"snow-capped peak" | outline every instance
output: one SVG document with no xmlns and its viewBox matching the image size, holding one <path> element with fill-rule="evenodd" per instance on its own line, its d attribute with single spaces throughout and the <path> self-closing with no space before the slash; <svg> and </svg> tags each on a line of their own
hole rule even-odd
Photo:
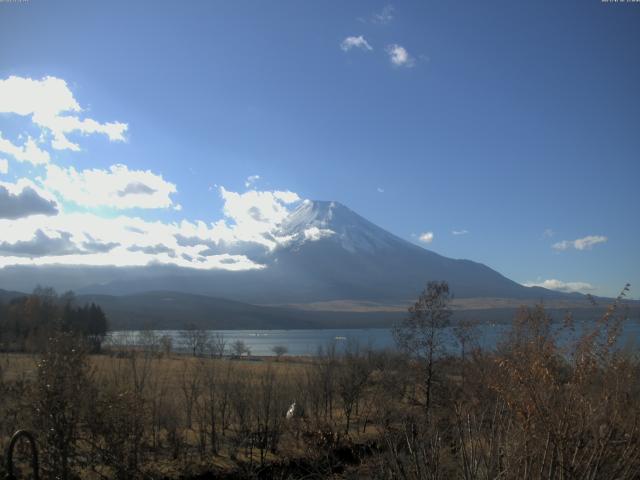
<svg viewBox="0 0 640 480">
<path fill-rule="evenodd" d="M 358 250 L 370 252 L 383 248 L 399 240 L 394 236 L 360 216 L 339 202 L 331 201 L 320 201 L 304 200 L 281 224 L 280 234 L 294 239 L 293 244 L 300 245 L 307 242 L 328 239 L 339 242 L 343 248 L 352 252 Z"/>
<path fill-rule="evenodd" d="M 304 200 L 284 221 L 282 224 L 283 229 L 289 232 L 294 233 L 312 227 L 316 227 L 320 229 L 325 229 L 329 227 L 333 218 L 333 213 L 338 203 L 334 202 Z"/>
</svg>

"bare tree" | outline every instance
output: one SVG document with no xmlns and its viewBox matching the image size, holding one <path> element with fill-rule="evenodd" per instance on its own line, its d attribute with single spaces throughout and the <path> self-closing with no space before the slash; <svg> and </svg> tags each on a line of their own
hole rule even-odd
<svg viewBox="0 0 640 480">
<path fill-rule="evenodd" d="M 222 358 L 224 355 L 227 347 L 227 343 L 223 333 L 217 332 L 210 337 L 209 348 L 212 357 Z"/>
<path fill-rule="evenodd" d="M 194 406 L 201 392 L 201 381 L 202 367 L 201 363 L 195 364 L 189 361 L 184 361 L 181 373 L 181 378 L 180 389 L 182 393 L 184 402 L 183 403 L 185 414 L 185 427 L 191 429 L 192 427 L 192 422 Z"/>
<path fill-rule="evenodd" d="M 207 425 L 206 426 L 212 453 L 217 455 L 218 451 L 218 438 L 217 434 L 220 427 L 218 424 L 218 419 L 220 415 L 218 411 L 220 406 L 222 394 L 222 387 L 221 376 L 219 370 L 220 362 L 208 361 L 204 369 L 204 417 Z"/>
<path fill-rule="evenodd" d="M 461 348 L 461 370 L 462 386 L 464 387 L 466 376 L 466 360 L 467 350 L 470 345 L 473 347 L 476 341 L 477 333 L 477 322 L 470 320 L 463 319 L 458 322 L 453 329 L 454 335 Z"/>
<path fill-rule="evenodd" d="M 210 335 L 208 331 L 203 329 L 197 328 L 194 324 L 189 324 L 186 329 L 181 331 L 180 334 L 183 346 L 191 352 L 193 356 L 203 356 L 204 352 L 209 348 L 210 339 Z"/>
<path fill-rule="evenodd" d="M 171 355 L 172 350 L 173 346 L 173 340 L 171 336 L 169 335 L 162 335 L 159 340 L 161 351 L 163 355 L 167 357 Z"/>
<path fill-rule="evenodd" d="M 253 429 L 254 440 L 259 452 L 261 465 L 264 465 L 266 452 L 269 451 L 276 453 L 283 427 L 283 423 L 284 419 L 282 413 L 286 409 L 285 391 L 284 387 L 277 379 L 275 373 L 270 364 L 266 371 L 262 372 L 256 390 L 254 410 L 255 422 Z"/>
<path fill-rule="evenodd" d="M 336 383 L 335 374 L 338 362 L 337 356 L 336 345 L 336 341 L 331 341 L 327 343 L 326 348 L 319 347 L 316 362 L 314 363 L 315 369 L 315 376 L 311 378 L 313 382 L 318 384 L 321 392 L 321 400 L 323 404 L 324 418 L 325 422 L 328 418 L 333 418 L 333 403 Z"/>
<path fill-rule="evenodd" d="M 282 356 L 287 354 L 289 349 L 285 346 L 281 345 L 274 345 L 271 350 L 276 356 L 277 361 L 279 361 Z"/>
<path fill-rule="evenodd" d="M 429 414 L 432 401 L 432 388 L 434 373 L 434 358 L 437 351 L 442 345 L 440 331 L 450 323 L 451 312 L 449 305 L 451 298 L 448 284 L 443 282 L 430 281 L 413 306 L 409 308 L 409 315 L 394 327 L 394 337 L 399 347 L 417 358 L 423 363 L 425 370 L 424 378 L 425 396 L 425 413 Z"/>
<path fill-rule="evenodd" d="M 249 355 L 251 354 L 251 350 L 250 349 L 243 340 L 237 340 L 231 345 L 231 349 L 234 356 L 238 358 L 242 357 L 245 354 Z"/>
<path fill-rule="evenodd" d="M 45 436 L 43 457 L 45 469 L 51 477 L 64 480 L 74 477 L 73 467 L 78 460 L 78 440 L 81 435 L 81 423 L 87 407 L 87 401 L 91 403 L 93 392 L 91 384 L 92 372 L 88 364 L 85 346 L 72 333 L 60 333 L 49 340 L 49 347 L 38 361 L 33 402 L 35 409 L 34 415 L 35 425 Z"/>
<path fill-rule="evenodd" d="M 343 411 L 346 419 L 345 432 L 348 435 L 354 409 L 357 410 L 359 402 L 371 373 L 371 365 L 366 357 L 361 354 L 359 344 L 355 341 L 349 341 L 337 372 L 337 380 L 338 392 L 342 401 Z"/>
<path fill-rule="evenodd" d="M 160 337 L 152 330 L 141 330 L 138 335 L 138 343 L 142 349 L 146 352 L 153 354 L 157 354 L 160 349 Z"/>
</svg>

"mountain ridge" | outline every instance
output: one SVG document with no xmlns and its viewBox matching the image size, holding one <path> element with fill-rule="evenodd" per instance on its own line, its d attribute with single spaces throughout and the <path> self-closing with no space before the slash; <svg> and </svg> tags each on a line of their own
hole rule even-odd
<svg viewBox="0 0 640 480">
<path fill-rule="evenodd" d="M 201 295 L 167 291 L 151 291 L 119 296 L 96 294 L 75 296 L 75 304 L 82 305 L 93 302 L 101 306 L 108 318 L 110 330 L 179 330 L 189 328 L 198 328 L 214 330 L 252 329 L 285 329 L 360 328 L 389 328 L 398 320 L 405 316 L 410 303 L 386 310 L 378 305 L 368 305 L 372 308 L 357 310 L 343 306 L 332 310 L 326 306 L 302 305 L 275 306 L 254 305 Z M 488 308 L 469 303 L 468 308 L 457 308 L 454 302 L 452 306 L 454 322 L 464 319 L 485 323 L 503 323 L 511 320 L 519 308 L 518 304 L 497 303 Z M 577 305 L 546 304 L 547 312 L 557 319 L 563 318 L 568 311 L 572 312 L 574 320 L 593 320 L 605 312 L 606 304 L 594 307 L 588 302 L 581 306 Z M 26 296 L 26 293 L 0 290 L 0 301 L 8 303 L 14 298 Z M 628 301 L 630 317 L 640 318 L 640 301 Z"/>
</svg>

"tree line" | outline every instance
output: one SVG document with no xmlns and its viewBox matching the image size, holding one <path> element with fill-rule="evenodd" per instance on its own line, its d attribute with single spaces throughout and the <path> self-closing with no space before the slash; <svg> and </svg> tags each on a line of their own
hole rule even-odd
<svg viewBox="0 0 640 480">
<path fill-rule="evenodd" d="M 0 349 L 4 351 L 25 352 L 40 352 L 47 348 L 49 340 L 56 332 L 70 332 L 83 338 L 88 344 L 92 352 L 99 351 L 108 329 L 108 323 L 107 318 L 101 307 L 92 302 L 84 305 L 77 305 L 75 296 L 71 291 L 60 295 L 53 289 L 37 287 L 32 294 L 11 299 L 8 303 L 0 303 Z"/>
</svg>

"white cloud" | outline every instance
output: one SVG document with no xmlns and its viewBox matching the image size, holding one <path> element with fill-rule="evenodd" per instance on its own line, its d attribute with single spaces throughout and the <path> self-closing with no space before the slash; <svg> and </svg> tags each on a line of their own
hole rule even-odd
<svg viewBox="0 0 640 480">
<path fill-rule="evenodd" d="M 340 47 L 343 51 L 347 52 L 353 48 L 358 48 L 367 51 L 374 50 L 364 37 L 361 35 L 359 36 L 350 36 L 345 38 L 341 43 Z"/>
<path fill-rule="evenodd" d="M 571 241 L 563 240 L 565 241 L 558 242 L 552 245 L 552 248 L 559 251 L 563 251 L 568 249 L 573 246 L 573 242 Z"/>
<path fill-rule="evenodd" d="M 464 229 L 460 230 L 452 230 L 452 232 L 451 233 L 456 236 L 463 235 L 465 235 L 469 233 L 469 231 Z"/>
<path fill-rule="evenodd" d="M 380 187 L 377 187 L 377 192 L 380 193 L 384 193 L 384 189 Z"/>
<path fill-rule="evenodd" d="M 0 158 L 0 174 L 7 174 L 8 172 L 8 161 L 5 159 Z"/>
<path fill-rule="evenodd" d="M 405 48 L 397 44 L 391 44 L 386 47 L 386 51 L 392 64 L 399 67 L 413 67 L 415 62 L 408 52 Z"/>
<path fill-rule="evenodd" d="M 248 176 L 245 182 L 245 187 L 248 188 L 252 186 L 261 178 L 260 175 L 252 175 Z"/>
<path fill-rule="evenodd" d="M 329 229 L 321 229 L 315 226 L 314 226 L 307 229 L 305 229 L 303 233 L 305 240 L 315 241 L 332 236 L 336 233 Z"/>
<path fill-rule="evenodd" d="M 597 244 L 606 242 L 609 239 L 605 236 L 597 235 L 590 235 L 585 237 L 570 241 L 566 240 L 561 241 L 554 244 L 552 248 L 559 251 L 563 251 L 572 248 L 579 250 L 589 250 L 593 246 Z"/>
<path fill-rule="evenodd" d="M 138 208 L 165 208 L 173 206 L 171 195 L 176 193 L 176 185 L 164 180 L 162 176 L 147 170 L 129 170 L 127 166 L 119 164 L 111 166 L 108 170 L 96 169 L 83 170 L 79 171 L 72 167 L 64 168 L 52 164 L 47 167 L 46 176 L 43 181 L 43 185 L 48 189 L 55 192 L 65 199 L 84 207 L 96 207 L 105 206 L 119 209 Z"/>
<path fill-rule="evenodd" d="M 15 76 L 11 76 L 4 80 L 0 80 L 0 104 L 3 112 L 13 113 L 23 116 L 35 114 L 45 117 L 55 116 L 62 112 L 75 111 L 81 111 L 80 106 L 69 89 L 65 81 L 55 77 L 48 76 L 40 80 Z"/>
<path fill-rule="evenodd" d="M 555 279 L 549 279 L 544 281 L 532 282 L 527 282 L 522 285 L 529 287 L 541 287 L 552 290 L 568 293 L 588 293 L 595 290 L 594 286 L 585 282 L 565 282 Z"/>
<path fill-rule="evenodd" d="M 543 238 L 552 238 L 555 234 L 555 233 L 552 229 L 548 228 L 544 230 L 543 234 Z"/>
<path fill-rule="evenodd" d="M 224 201 L 224 218 L 216 222 L 184 221 L 177 223 L 166 223 L 121 215 L 109 219 L 92 213 L 60 213 L 54 216 L 36 215 L 14 219 L 0 218 L 0 230 L 3 234 L 0 240 L 0 268 L 9 265 L 49 265 L 142 266 L 152 264 L 164 264 L 201 269 L 243 270 L 264 268 L 264 256 L 270 251 L 293 240 L 293 237 L 278 233 L 281 223 L 301 199 L 296 193 L 288 191 L 251 191 L 243 193 L 232 192 L 220 187 L 220 193 Z M 330 230 L 312 227 L 303 232 L 303 241 L 316 241 L 334 234 Z"/>
<path fill-rule="evenodd" d="M 229 228 L 233 234 L 235 240 L 258 243 L 272 249 L 287 239 L 278 237 L 276 233 L 277 229 L 290 212 L 289 205 L 302 200 L 296 193 L 288 191 L 263 191 L 251 190 L 244 193 L 238 193 L 229 191 L 220 186 L 220 194 L 224 201 L 223 213 L 230 222 Z"/>
<path fill-rule="evenodd" d="M 433 232 L 425 232 L 421 234 L 420 233 L 419 240 L 422 242 L 427 244 L 432 242 L 434 238 L 434 236 Z"/>
<path fill-rule="evenodd" d="M 574 247 L 579 250 L 590 249 L 594 245 L 605 242 L 608 240 L 606 236 L 588 236 L 583 238 L 575 240 L 574 243 Z"/>
<path fill-rule="evenodd" d="M 102 123 L 90 118 L 81 119 L 78 115 L 82 109 L 64 80 L 49 76 L 39 80 L 13 76 L 0 81 L 0 113 L 10 113 L 22 116 L 30 116 L 33 123 L 50 132 L 52 136 L 51 146 L 55 149 L 68 149 L 76 151 L 80 150 L 80 146 L 67 138 L 67 134 L 75 132 L 86 134 L 100 133 L 105 135 L 112 141 L 125 141 L 124 134 L 127 129 L 127 124 L 120 122 L 112 122 Z"/>
<path fill-rule="evenodd" d="M 371 20 L 373 23 L 384 24 L 388 24 L 393 20 L 394 16 L 395 8 L 391 5 L 387 5 L 379 13 L 375 13 L 371 16 Z"/>
<path fill-rule="evenodd" d="M 284 203 L 289 204 L 297 202 L 302 199 L 296 193 L 289 191 L 274 191 L 273 194 L 275 198 Z"/>
<path fill-rule="evenodd" d="M 0 134 L 0 152 L 10 155 L 16 160 L 20 162 L 28 162 L 34 165 L 39 165 L 48 163 L 51 160 L 48 152 L 39 148 L 35 141 L 30 137 L 28 137 L 27 141 L 21 146 L 16 145 L 7 139 L 3 138 L 1 131 Z"/>
</svg>

